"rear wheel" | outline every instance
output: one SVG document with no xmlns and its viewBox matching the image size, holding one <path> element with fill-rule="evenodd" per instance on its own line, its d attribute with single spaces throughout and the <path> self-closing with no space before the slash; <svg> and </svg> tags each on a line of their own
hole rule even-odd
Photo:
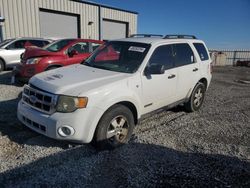
<svg viewBox="0 0 250 188">
<path fill-rule="evenodd" d="M 5 65 L 3 61 L 3 60 L 0 59 L 0 72 L 4 71 L 5 67 Z"/>
<path fill-rule="evenodd" d="M 120 105 L 115 105 L 105 112 L 98 124 L 93 142 L 94 146 L 98 148 L 99 149 L 113 149 L 127 143 L 131 136 L 135 125 L 134 122 L 134 118 L 132 112 L 126 106 Z"/>
<path fill-rule="evenodd" d="M 199 110 L 203 103 L 205 95 L 205 90 L 206 92 L 205 85 L 203 83 L 199 82 L 195 87 L 193 90 L 193 91 L 190 97 L 188 102 L 184 104 L 186 111 L 191 112 L 193 112 Z"/>
</svg>

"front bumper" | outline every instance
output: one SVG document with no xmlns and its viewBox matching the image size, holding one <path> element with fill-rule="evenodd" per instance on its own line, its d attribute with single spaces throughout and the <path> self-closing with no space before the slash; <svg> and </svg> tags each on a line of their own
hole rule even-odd
<svg viewBox="0 0 250 188">
<path fill-rule="evenodd" d="M 18 108 L 17 115 L 19 120 L 25 125 L 31 129 L 39 133 L 54 139 L 61 140 L 65 140 L 80 143 L 89 143 L 92 139 L 97 125 L 100 118 L 104 112 L 98 108 L 91 108 L 79 109 L 72 113 L 59 113 L 57 112 L 50 115 L 45 114 L 34 109 L 26 104 L 21 100 L 18 104 Z M 64 137 L 60 136 L 58 133 L 59 128 L 65 126 L 71 126 L 74 130 L 74 134 L 70 136 Z"/>
<path fill-rule="evenodd" d="M 18 81 L 25 82 L 25 83 L 28 82 L 28 81 L 32 76 L 36 74 L 37 70 L 36 72 L 36 67 L 33 65 L 27 65 L 29 66 L 25 65 L 21 64 L 21 65 L 16 66 L 15 70 L 14 68 L 12 74 L 15 75 L 15 76 Z"/>
</svg>

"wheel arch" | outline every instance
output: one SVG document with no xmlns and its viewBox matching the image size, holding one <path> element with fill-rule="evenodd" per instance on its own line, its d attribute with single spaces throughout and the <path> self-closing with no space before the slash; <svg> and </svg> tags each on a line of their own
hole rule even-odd
<svg viewBox="0 0 250 188">
<path fill-rule="evenodd" d="M 111 106 L 111 107 L 115 105 L 121 105 L 125 106 L 130 109 L 133 115 L 134 119 L 135 126 L 138 122 L 138 112 L 136 107 L 132 102 L 128 101 L 122 101 L 120 102 L 119 102 Z"/>
<path fill-rule="evenodd" d="M 6 68 L 6 62 L 0 55 L 0 60 L 2 61 L 4 65 L 4 69 L 3 70 L 7 69 Z"/>
<path fill-rule="evenodd" d="M 207 91 L 208 83 L 208 82 L 206 78 L 204 77 L 200 79 L 199 82 L 204 84 Z"/>
<path fill-rule="evenodd" d="M 52 65 L 48 65 L 45 70 L 46 71 L 51 68 L 53 67 L 57 68 L 64 67 L 62 65 L 58 64 L 50 64 Z"/>
<path fill-rule="evenodd" d="M 123 101 L 116 102 L 111 105 L 107 108 L 106 109 L 103 113 L 101 117 L 110 109 L 114 106 L 117 105 L 122 105 L 126 107 L 132 112 L 134 119 L 135 126 L 138 122 L 138 111 L 136 105 L 132 102 L 127 100 L 123 100 Z"/>
</svg>

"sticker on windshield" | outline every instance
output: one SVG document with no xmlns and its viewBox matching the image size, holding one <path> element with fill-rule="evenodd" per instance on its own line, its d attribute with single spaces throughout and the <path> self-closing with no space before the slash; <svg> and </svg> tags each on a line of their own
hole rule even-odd
<svg viewBox="0 0 250 188">
<path fill-rule="evenodd" d="M 132 46 L 127 50 L 132 51 L 139 52 L 143 53 L 145 50 L 146 49 L 142 47 L 138 47 Z"/>
</svg>

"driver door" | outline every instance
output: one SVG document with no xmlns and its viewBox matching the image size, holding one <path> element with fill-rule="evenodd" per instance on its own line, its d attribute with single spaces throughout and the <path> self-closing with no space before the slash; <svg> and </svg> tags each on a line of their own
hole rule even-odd
<svg viewBox="0 0 250 188">
<path fill-rule="evenodd" d="M 165 71 L 163 74 L 160 74 L 142 75 L 142 88 L 143 102 L 144 110 L 143 108 L 143 113 L 147 113 L 151 111 L 155 110 L 168 105 L 174 102 L 175 101 L 177 78 L 177 72 L 174 66 L 173 47 L 172 45 L 163 45 L 158 47 L 157 47 L 153 53 L 148 63 L 147 67 L 158 64 L 164 65 Z"/>
</svg>

